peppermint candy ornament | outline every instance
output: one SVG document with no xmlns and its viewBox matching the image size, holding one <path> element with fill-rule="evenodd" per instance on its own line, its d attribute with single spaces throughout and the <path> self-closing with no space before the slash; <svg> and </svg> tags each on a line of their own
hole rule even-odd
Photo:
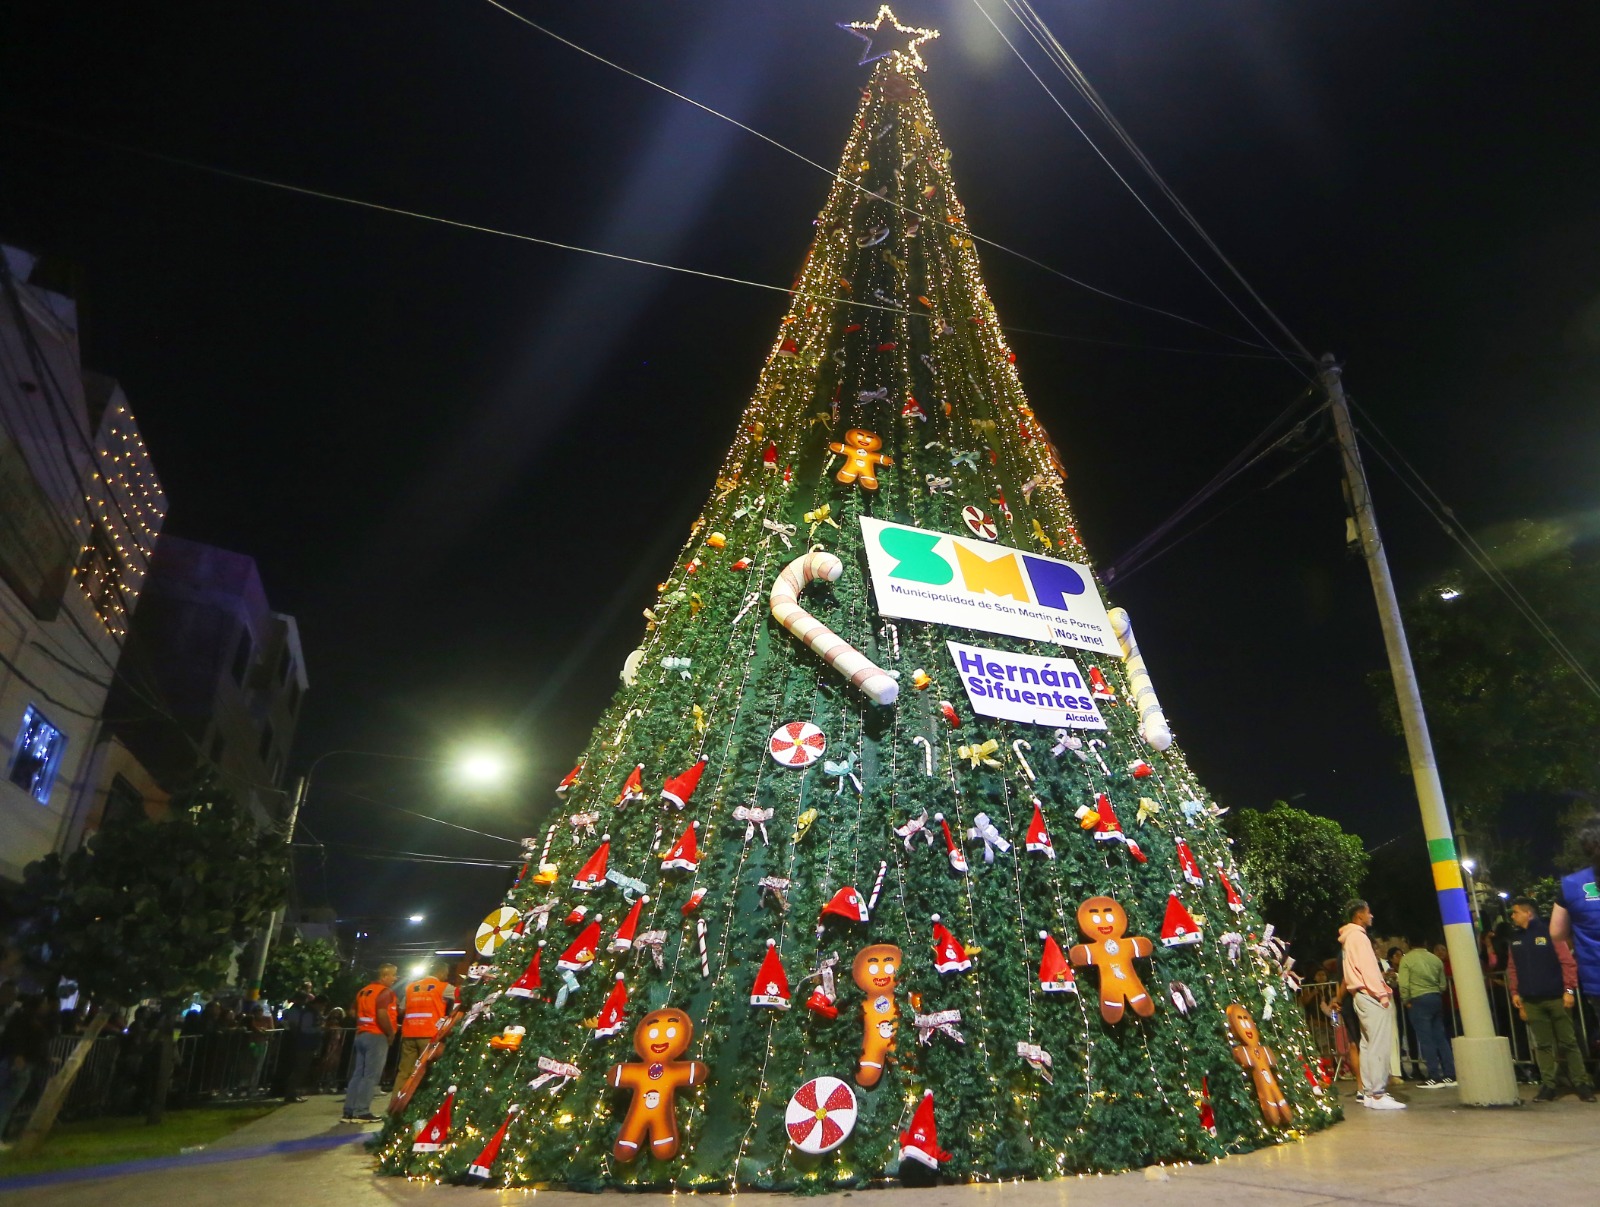
<svg viewBox="0 0 1600 1207">
<path fill-rule="evenodd" d="M 508 907 L 502 907 L 487 915 L 475 932 L 475 946 L 478 952 L 485 956 L 492 956 L 498 947 L 510 937 L 520 919 L 519 912 Z"/>
<path fill-rule="evenodd" d="M 839 1147 L 851 1133 L 855 1125 L 858 1111 L 857 1099 L 851 1087 L 841 1080 L 830 1076 L 820 1076 L 803 1084 L 790 1099 L 786 1112 L 785 1122 L 791 1145 L 801 1152 L 816 1155 L 825 1154 Z"/>
<path fill-rule="evenodd" d="M 992 541 L 997 539 L 998 530 L 994 520 L 981 509 L 973 505 L 969 505 L 963 508 L 962 516 L 966 525 L 975 536 Z"/>
<path fill-rule="evenodd" d="M 826 748 L 826 737 L 817 725 L 808 721 L 790 721 L 775 730 L 769 740 L 769 752 L 775 761 L 786 767 L 802 768 L 810 765 L 820 758 Z"/>
</svg>

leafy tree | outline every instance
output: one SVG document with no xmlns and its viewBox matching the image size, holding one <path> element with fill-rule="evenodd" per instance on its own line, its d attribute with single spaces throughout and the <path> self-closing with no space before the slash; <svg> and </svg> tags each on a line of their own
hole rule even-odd
<svg viewBox="0 0 1600 1207">
<path fill-rule="evenodd" d="M 1369 861 L 1360 837 L 1345 832 L 1338 823 L 1277 801 L 1269 811 L 1236 810 L 1228 815 L 1228 830 L 1235 840 L 1238 861 L 1259 900 L 1263 917 L 1276 923 L 1284 938 L 1302 944 L 1306 955 L 1318 955 L 1332 943 L 1345 903 L 1358 894 Z"/>
<path fill-rule="evenodd" d="M 1600 761 L 1595 758 L 1594 734 L 1600 729 L 1600 699 L 1534 629 L 1512 602 L 1474 571 L 1450 570 L 1403 609 L 1442 779 L 1457 827 L 1469 837 L 1475 852 L 1494 846 L 1494 825 L 1507 804 L 1539 794 L 1551 799 L 1600 799 Z M 1600 675 L 1600 558 L 1579 546 L 1577 533 L 1564 523 L 1520 521 L 1486 535 L 1481 541 L 1513 585 L 1589 672 Z M 1388 723 L 1397 734 L 1400 728 L 1389 675 L 1382 671 L 1372 676 Z"/>
<path fill-rule="evenodd" d="M 325 938 L 306 943 L 297 938 L 291 942 L 280 942 L 270 952 L 263 975 L 262 992 L 269 1001 L 280 1002 L 286 1000 L 306 982 L 310 982 L 314 993 L 328 994 L 340 972 L 341 960 L 336 946 Z"/>
<path fill-rule="evenodd" d="M 287 883 L 285 847 L 279 838 L 261 830 L 236 797 L 207 779 L 172 798 L 167 816 L 156 822 L 139 816 L 109 822 L 81 848 L 63 858 L 54 854 L 27 867 L 18 903 L 24 921 L 20 943 L 25 957 L 41 974 L 73 980 L 98 1008 L 89 1038 L 100 1029 L 108 1007 L 157 998 L 168 1012 L 194 992 L 217 990 L 228 980 L 237 948 L 255 933 L 284 896 Z M 24 1140 L 42 1139 L 77 1068 L 71 1061 L 51 1083 Z M 159 1119 L 170 1063 L 170 1044 L 149 1107 L 153 1119 Z"/>
</svg>

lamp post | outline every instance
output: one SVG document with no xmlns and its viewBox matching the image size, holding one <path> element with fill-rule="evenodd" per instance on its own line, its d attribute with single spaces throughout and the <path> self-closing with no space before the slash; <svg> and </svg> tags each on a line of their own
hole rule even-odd
<svg viewBox="0 0 1600 1207">
<path fill-rule="evenodd" d="M 508 772 L 507 761 L 501 757 L 488 751 L 469 752 L 455 759 L 451 759 L 342 748 L 324 752 L 312 761 L 304 775 L 298 778 L 290 798 L 291 803 L 286 825 L 285 844 L 292 848 L 300 810 L 309 796 L 316 771 L 325 760 L 338 756 L 348 756 L 437 765 L 455 765 L 465 781 L 476 786 L 485 786 L 501 781 Z M 250 984 L 249 999 L 259 1001 L 266 962 L 285 913 L 285 906 L 280 905 L 273 913 L 262 936 Z M 421 922 L 423 915 L 413 915 L 407 921 Z"/>
</svg>

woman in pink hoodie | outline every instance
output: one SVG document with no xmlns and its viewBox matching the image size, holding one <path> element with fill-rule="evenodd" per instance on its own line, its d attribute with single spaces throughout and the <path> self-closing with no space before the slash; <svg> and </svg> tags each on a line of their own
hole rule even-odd
<svg viewBox="0 0 1600 1207">
<path fill-rule="evenodd" d="M 1338 932 L 1343 954 L 1342 969 L 1344 984 L 1351 994 L 1361 1029 L 1360 1057 L 1361 1087 L 1357 1097 L 1367 1108 L 1385 1110 L 1404 1109 L 1406 1105 L 1391 1097 L 1387 1092 L 1395 1021 L 1391 988 L 1385 979 L 1367 931 L 1374 919 L 1367 901 L 1357 899 L 1350 902 L 1346 910 L 1347 922 Z"/>
</svg>

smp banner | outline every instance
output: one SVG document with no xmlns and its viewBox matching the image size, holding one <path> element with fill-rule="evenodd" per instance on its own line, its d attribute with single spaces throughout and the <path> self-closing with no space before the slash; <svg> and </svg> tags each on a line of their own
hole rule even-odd
<svg viewBox="0 0 1600 1207">
<path fill-rule="evenodd" d="M 1043 726 L 1103 730 L 1107 727 L 1089 690 L 1072 659 L 1065 658 L 1045 658 L 946 641 L 974 712 L 981 715 Z"/>
<path fill-rule="evenodd" d="M 860 518 L 878 611 L 884 616 L 925 621 L 1120 654 L 1120 647 L 1087 567 L 989 543 L 864 517 Z"/>
</svg>

